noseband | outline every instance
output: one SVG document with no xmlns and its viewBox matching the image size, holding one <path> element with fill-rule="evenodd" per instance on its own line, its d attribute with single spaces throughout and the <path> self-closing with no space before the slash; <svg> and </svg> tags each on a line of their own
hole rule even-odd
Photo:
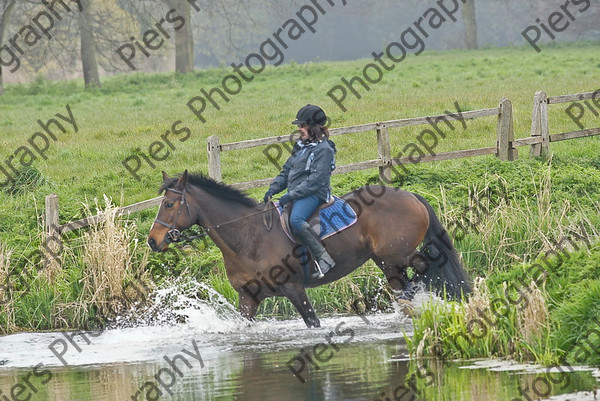
<svg viewBox="0 0 600 401">
<path fill-rule="evenodd" d="M 182 206 L 185 204 L 187 211 L 189 216 L 191 216 L 189 205 L 186 201 L 185 197 L 186 193 L 186 189 L 185 188 L 181 191 L 170 188 L 167 188 L 166 191 L 170 191 L 181 195 L 180 204 L 177 215 L 171 224 L 167 223 L 157 218 L 153 221 L 170 229 L 166 234 L 164 241 L 165 243 L 169 244 L 173 242 L 178 242 L 181 236 L 181 232 L 175 228 L 177 222 L 181 214 Z"/>
</svg>

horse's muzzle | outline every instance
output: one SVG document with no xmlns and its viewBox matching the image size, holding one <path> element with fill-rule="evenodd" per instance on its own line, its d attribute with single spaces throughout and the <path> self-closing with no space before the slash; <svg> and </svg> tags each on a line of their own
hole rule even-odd
<svg viewBox="0 0 600 401">
<path fill-rule="evenodd" d="M 165 249 L 160 249 L 156 242 L 153 238 L 149 238 L 148 240 L 148 244 L 152 251 L 157 252 L 162 252 L 166 250 L 166 246 Z"/>
</svg>

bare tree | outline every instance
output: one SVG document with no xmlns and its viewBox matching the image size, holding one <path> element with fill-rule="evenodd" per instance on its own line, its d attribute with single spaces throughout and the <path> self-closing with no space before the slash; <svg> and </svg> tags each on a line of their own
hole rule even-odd
<svg viewBox="0 0 600 401">
<path fill-rule="evenodd" d="M 101 87 L 98 69 L 98 64 L 96 55 L 97 51 L 93 32 L 92 17 L 90 8 L 91 4 L 90 0 L 80 0 L 83 8 L 79 16 L 80 46 L 81 50 L 81 59 L 83 71 L 85 88 L 94 87 Z"/>
<path fill-rule="evenodd" d="M 177 10 L 179 15 L 180 15 L 185 19 L 185 23 L 181 29 L 175 31 L 175 48 L 176 60 L 175 71 L 181 73 L 187 73 L 193 71 L 194 51 L 194 43 L 191 20 L 191 9 L 192 7 L 187 0 L 162 0 L 166 5 L 172 9 Z"/>
<path fill-rule="evenodd" d="M 137 23 L 127 11 L 120 7 L 117 0 L 104 0 L 100 1 L 84 0 L 79 0 L 80 8 L 77 2 L 66 3 L 71 11 L 63 8 L 58 9 L 61 14 L 61 18 L 55 22 L 51 32 L 52 37 L 43 45 L 39 45 L 29 48 L 26 55 L 28 66 L 36 72 L 50 72 L 56 76 L 67 77 L 75 73 L 83 72 L 85 88 L 100 87 L 100 69 L 111 72 L 120 70 L 120 66 L 115 61 L 115 50 L 121 43 L 126 42 L 136 29 Z M 32 11 L 22 16 L 22 23 L 26 24 L 31 17 L 40 7 L 40 0 L 28 0 L 35 5 Z M 52 4 L 52 0 L 41 0 L 46 4 Z M 80 65 L 82 70 L 76 67 Z"/>
<path fill-rule="evenodd" d="M 175 71 L 181 73 L 187 73 L 193 71 L 194 59 L 194 41 L 192 21 L 192 8 L 197 12 L 200 6 L 204 7 L 205 5 L 198 1 L 192 6 L 189 0 L 142 0 L 136 1 L 118 0 L 119 5 L 130 14 L 138 23 L 143 30 L 146 27 L 152 27 L 154 21 L 158 20 L 155 15 L 163 15 L 167 14 L 168 10 L 175 10 L 178 18 L 183 18 L 184 22 L 182 26 L 174 29 L 173 36 L 175 36 Z M 161 51 L 168 48 L 166 45 Z"/>
<path fill-rule="evenodd" d="M 465 44 L 467 49 L 478 49 L 477 26 L 475 7 L 475 0 L 466 0 L 466 1 L 462 9 L 462 14 L 465 26 Z"/>
<path fill-rule="evenodd" d="M 2 13 L 0 20 L 0 44 L 4 43 L 4 38 L 6 31 L 8 25 L 11 17 L 12 12 L 16 4 L 16 0 L 0 0 L 0 4 Z M 3 79 L 2 70 L 2 64 L 0 64 L 0 96 L 4 93 Z"/>
</svg>

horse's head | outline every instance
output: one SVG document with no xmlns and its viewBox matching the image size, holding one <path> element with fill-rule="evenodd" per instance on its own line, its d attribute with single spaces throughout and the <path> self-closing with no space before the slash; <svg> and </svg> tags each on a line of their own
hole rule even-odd
<svg viewBox="0 0 600 401">
<path fill-rule="evenodd" d="M 186 170 L 179 179 L 174 177 L 170 178 L 163 170 L 163 184 L 160 189 L 159 193 L 166 192 L 160 205 L 158 213 L 150 230 L 148 238 L 148 244 L 152 250 L 161 252 L 166 250 L 171 242 L 177 242 L 182 231 L 190 227 L 194 224 L 196 219 L 192 214 L 188 202 L 188 194 L 187 190 L 188 184 L 188 171 Z"/>
</svg>

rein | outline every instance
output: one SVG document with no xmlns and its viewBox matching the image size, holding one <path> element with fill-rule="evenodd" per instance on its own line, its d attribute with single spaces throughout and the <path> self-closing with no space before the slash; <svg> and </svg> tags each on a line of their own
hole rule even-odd
<svg viewBox="0 0 600 401">
<path fill-rule="evenodd" d="M 273 203 L 269 200 L 265 205 L 264 209 L 260 211 L 234 219 L 215 225 L 205 227 L 201 227 L 204 232 L 190 237 L 182 237 L 181 231 L 175 228 L 176 223 L 180 216 L 181 212 L 181 205 L 185 204 L 189 216 L 191 216 L 189 205 L 185 200 L 186 188 L 181 191 L 170 188 L 167 188 L 166 191 L 170 191 L 181 195 L 180 204 L 177 215 L 171 224 L 168 223 L 156 218 L 154 222 L 169 228 L 164 240 L 167 244 L 183 242 L 205 237 L 211 229 L 216 229 L 229 224 L 264 213 L 263 222 L 267 231 L 271 230 L 273 221 L 272 217 L 272 213 L 269 213 L 268 219 L 266 213 L 276 209 L 276 205 L 268 206 Z"/>
</svg>

